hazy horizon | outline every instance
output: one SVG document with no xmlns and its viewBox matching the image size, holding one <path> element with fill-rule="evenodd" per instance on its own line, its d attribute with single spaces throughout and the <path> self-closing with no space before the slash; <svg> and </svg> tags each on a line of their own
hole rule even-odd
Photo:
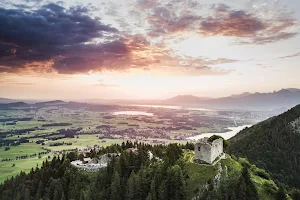
<svg viewBox="0 0 300 200">
<path fill-rule="evenodd" d="M 232 94 L 225 96 L 212 97 L 206 96 L 200 96 L 188 94 L 179 94 L 174 96 L 170 96 L 165 98 L 155 98 L 157 99 L 143 98 L 136 99 L 130 98 L 76 98 L 78 99 L 72 98 L 74 99 L 66 98 L 20 98 L 12 98 L 0 96 L 0 100 L 1 98 L 6 99 L 16 100 L 35 101 L 54 101 L 58 100 L 67 101 L 77 101 L 84 102 L 101 101 L 108 101 L 112 100 L 116 101 L 120 100 L 121 101 L 158 101 L 167 100 L 175 97 L 182 96 L 192 96 L 201 98 L 214 99 L 230 97 L 236 95 L 241 95 L 245 93 L 254 94 L 258 93 L 263 94 L 270 94 L 275 92 L 279 92 L 280 90 L 291 89 L 296 89 L 300 91 L 300 88 L 282 88 L 279 90 L 270 91 L 264 92 L 245 92 L 237 94 Z"/>
</svg>

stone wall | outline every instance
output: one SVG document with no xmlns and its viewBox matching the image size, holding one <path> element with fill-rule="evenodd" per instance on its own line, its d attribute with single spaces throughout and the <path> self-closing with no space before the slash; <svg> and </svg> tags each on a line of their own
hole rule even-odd
<svg viewBox="0 0 300 200">
<path fill-rule="evenodd" d="M 212 143 L 211 158 L 212 162 L 219 156 L 223 153 L 223 139 L 221 138 L 214 140 Z"/>
<path fill-rule="evenodd" d="M 220 138 L 215 140 L 211 143 L 210 143 L 204 140 L 200 142 L 195 144 L 195 154 L 194 159 L 203 161 L 210 164 L 219 156 L 223 153 L 223 139 Z"/>
<path fill-rule="evenodd" d="M 195 144 L 195 155 L 194 157 L 195 159 L 203 161 L 207 163 L 211 163 L 211 145 L 208 143 L 199 143 Z"/>
</svg>

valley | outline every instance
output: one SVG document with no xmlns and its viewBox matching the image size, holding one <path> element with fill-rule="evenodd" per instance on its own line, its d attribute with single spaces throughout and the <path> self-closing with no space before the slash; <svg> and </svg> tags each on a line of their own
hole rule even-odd
<svg viewBox="0 0 300 200">
<path fill-rule="evenodd" d="M 184 107 L 148 105 L 103 105 L 57 101 L 30 104 L 22 103 L 0 104 L 0 162 L 1 182 L 7 178 L 17 174 L 22 170 L 28 172 L 33 167 L 40 166 L 41 162 L 44 160 L 71 150 L 82 149 L 96 145 L 100 147 L 105 147 L 115 143 L 120 144 L 124 141 L 131 140 L 151 144 L 168 144 L 174 142 L 183 143 L 191 139 L 191 137 L 204 137 L 208 133 L 218 133 L 231 136 L 228 127 L 243 126 L 255 123 L 265 118 L 266 113 L 254 111 L 228 110 L 211 110 L 188 107 Z M 12 167 L 7 172 L 7 166 L 14 166 Z M 25 163 L 20 167 L 19 162 Z"/>
</svg>

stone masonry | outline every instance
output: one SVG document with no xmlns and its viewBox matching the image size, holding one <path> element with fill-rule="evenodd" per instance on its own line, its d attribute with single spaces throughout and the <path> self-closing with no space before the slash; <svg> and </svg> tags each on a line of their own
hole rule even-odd
<svg viewBox="0 0 300 200">
<path fill-rule="evenodd" d="M 221 138 L 215 140 L 211 142 L 208 141 L 208 138 L 204 138 L 200 140 L 195 144 L 195 155 L 194 159 L 197 160 L 203 161 L 207 163 L 212 164 L 215 159 L 223 153 L 223 139 Z"/>
</svg>

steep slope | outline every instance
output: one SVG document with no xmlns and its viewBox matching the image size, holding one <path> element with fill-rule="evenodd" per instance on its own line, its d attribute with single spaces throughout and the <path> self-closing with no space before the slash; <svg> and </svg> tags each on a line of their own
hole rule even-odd
<svg viewBox="0 0 300 200">
<path fill-rule="evenodd" d="M 244 129 L 235 136 L 229 140 L 230 144 L 230 153 L 237 155 L 235 156 L 247 157 L 250 161 L 258 166 L 258 167 L 266 169 L 272 176 L 276 180 L 293 187 L 300 188 L 300 110 L 300 105 L 299 105 L 276 117 L 271 118 L 249 128 Z"/>
<path fill-rule="evenodd" d="M 248 200 L 253 199 L 270 200 L 274 200 L 277 192 L 278 192 L 278 187 L 271 178 L 269 174 L 253 165 L 243 158 L 235 159 L 231 158 L 231 156 L 227 154 L 226 159 L 222 159 L 219 163 L 214 166 L 210 165 L 201 165 L 193 163 L 187 162 L 186 167 L 187 173 L 189 177 L 188 182 L 188 199 L 196 199 L 194 200 L 203 199 L 212 199 L 216 200 L 220 199 L 242 199 L 238 197 L 247 187 L 243 181 L 245 180 L 241 180 L 242 176 L 243 170 L 248 169 L 249 176 L 248 181 L 248 190 L 251 185 L 254 190 L 254 194 L 246 194 Z"/>
</svg>

